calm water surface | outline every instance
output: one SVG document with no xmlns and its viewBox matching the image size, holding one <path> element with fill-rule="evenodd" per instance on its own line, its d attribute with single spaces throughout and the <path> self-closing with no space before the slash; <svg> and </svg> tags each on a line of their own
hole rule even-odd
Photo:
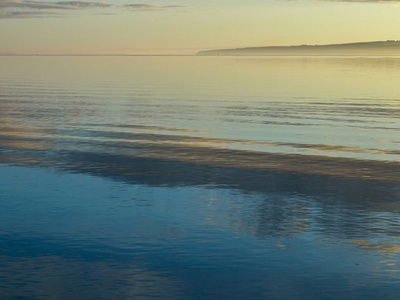
<svg viewBox="0 0 400 300">
<path fill-rule="evenodd" d="M 0 57 L 0 299 L 400 299 L 400 84 L 400 58 L 394 57 Z"/>
</svg>

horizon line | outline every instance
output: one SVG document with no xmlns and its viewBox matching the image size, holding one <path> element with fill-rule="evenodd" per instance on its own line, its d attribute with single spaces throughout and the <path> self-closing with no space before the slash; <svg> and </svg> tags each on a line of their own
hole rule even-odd
<svg viewBox="0 0 400 300">
<path fill-rule="evenodd" d="M 70 54 L 66 53 L 60 54 L 31 54 L 27 53 L 27 54 L 6 53 L 5 53 L 0 53 L 0 56 L 196 56 L 196 54 Z"/>
<path fill-rule="evenodd" d="M 6 57 L 10 56 L 15 57 L 35 57 L 39 56 L 44 57 L 258 57 L 321 57 L 399 57 L 400 54 L 335 54 L 269 54 L 247 55 L 232 54 L 216 55 L 209 55 L 187 54 L 0 54 L 0 57 Z"/>
</svg>

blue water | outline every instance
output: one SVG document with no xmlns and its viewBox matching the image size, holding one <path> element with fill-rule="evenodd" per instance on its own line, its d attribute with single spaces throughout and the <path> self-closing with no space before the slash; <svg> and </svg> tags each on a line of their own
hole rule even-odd
<svg viewBox="0 0 400 300">
<path fill-rule="evenodd" d="M 284 58 L 132 57 L 0 57 L 0 275 L 0 299 L 398 299 L 400 295 L 400 221 L 398 143 L 399 88 L 394 84 L 399 58 Z"/>
</svg>

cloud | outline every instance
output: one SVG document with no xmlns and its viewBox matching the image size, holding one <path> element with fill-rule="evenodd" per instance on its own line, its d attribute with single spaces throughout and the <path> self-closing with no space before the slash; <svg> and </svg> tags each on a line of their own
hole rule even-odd
<svg viewBox="0 0 400 300">
<path fill-rule="evenodd" d="M 5 0 L 0 0 L 0 9 L 8 9 L 12 8 L 23 9 L 35 9 L 39 10 L 46 9 L 50 9 L 75 10 L 91 8 L 100 7 L 109 7 L 113 5 L 103 2 L 95 2 L 73 1 L 47 2 L 39 1 L 29 1 L 9 0 L 3 1 Z"/>
<path fill-rule="evenodd" d="M 49 12 L 31 11 L 1 11 L 0 9 L 0 19 L 4 19 L 21 18 L 37 18 L 56 17 L 60 17 L 63 16 L 59 14 L 54 12 L 50 13 Z"/>
<path fill-rule="evenodd" d="M 173 5 L 145 4 L 137 4 L 115 5 L 106 2 L 84 1 L 61 1 L 55 2 L 31 0 L 0 0 L 0 19 L 15 18 L 36 18 L 53 17 L 68 16 L 62 13 L 62 11 L 86 10 L 100 8 L 122 8 L 133 11 L 157 11 L 176 8 L 184 8 L 187 6 Z M 112 12 L 103 13 L 106 14 L 116 14 Z M 56 13 L 57 10 L 61 13 Z"/>
<path fill-rule="evenodd" d="M 94 2 L 74 1 L 59 1 L 61 2 L 56 2 L 57 5 L 69 7 L 67 8 L 72 9 L 82 9 L 100 7 L 110 7 L 113 5 L 105 2 Z"/>
<path fill-rule="evenodd" d="M 97 8 L 105 8 L 113 6 L 110 3 L 102 2 L 74 1 L 64 1 L 52 2 L 29 0 L 0 0 L 0 19 L 25 18 L 42 18 L 57 17 L 68 16 L 62 12 L 64 11 L 81 10 Z"/>
<path fill-rule="evenodd" d="M 125 5 L 120 6 L 122 7 L 130 10 L 139 11 L 157 11 L 172 8 L 186 8 L 186 6 L 174 5 L 167 5 L 167 6 L 156 4 L 127 4 Z"/>
</svg>

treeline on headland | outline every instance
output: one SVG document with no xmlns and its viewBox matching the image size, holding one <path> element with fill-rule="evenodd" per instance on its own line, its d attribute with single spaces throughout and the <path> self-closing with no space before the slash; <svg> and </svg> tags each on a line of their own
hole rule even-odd
<svg viewBox="0 0 400 300">
<path fill-rule="evenodd" d="M 304 45 L 282 46 L 253 47 L 230 49 L 225 49 L 201 51 L 196 54 L 199 55 L 207 55 L 211 56 L 216 55 L 400 55 L 400 40 L 388 40 L 386 41 L 362 42 L 354 43 L 319 45 Z"/>
</svg>

